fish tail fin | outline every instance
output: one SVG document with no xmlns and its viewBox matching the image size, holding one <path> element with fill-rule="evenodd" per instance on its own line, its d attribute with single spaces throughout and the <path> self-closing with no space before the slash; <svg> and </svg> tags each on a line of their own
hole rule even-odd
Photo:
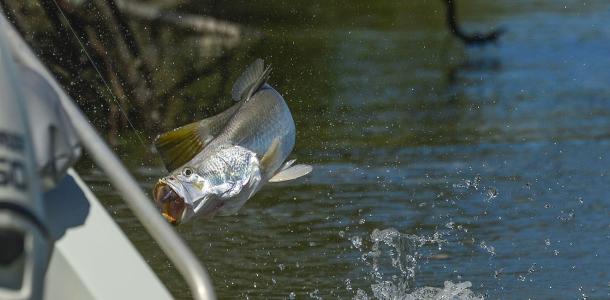
<svg viewBox="0 0 610 300">
<path fill-rule="evenodd" d="M 259 58 L 246 69 L 240 76 L 236 81 L 232 88 L 231 94 L 234 101 L 248 100 L 255 92 L 259 90 L 262 85 L 265 84 L 269 77 L 271 69 L 270 65 L 265 68 L 263 60 Z"/>
</svg>

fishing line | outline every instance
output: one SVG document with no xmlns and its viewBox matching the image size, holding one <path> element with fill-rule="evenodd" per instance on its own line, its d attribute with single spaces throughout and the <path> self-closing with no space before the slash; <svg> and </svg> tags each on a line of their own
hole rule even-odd
<svg viewBox="0 0 610 300">
<path fill-rule="evenodd" d="M 62 16 L 65 20 L 68 27 L 74 36 L 87 57 L 89 61 L 97 73 L 104 84 L 109 93 L 116 104 L 120 111 L 126 119 L 128 123 L 135 133 L 138 139 L 145 149 L 147 149 L 147 147 L 143 140 L 143 139 L 129 118 L 127 114 L 120 104 L 116 97 L 112 91 L 109 85 L 102 75 L 97 66 L 90 55 L 86 49 L 75 31 L 72 26 L 69 20 L 61 8 L 58 4 L 56 0 L 52 0 L 55 5 Z M 129 104 L 131 104 L 128 98 L 124 97 Z"/>
</svg>

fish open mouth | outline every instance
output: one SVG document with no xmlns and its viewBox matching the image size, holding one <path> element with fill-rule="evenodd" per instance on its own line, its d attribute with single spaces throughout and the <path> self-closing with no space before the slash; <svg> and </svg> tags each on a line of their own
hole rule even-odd
<svg viewBox="0 0 610 300">
<path fill-rule="evenodd" d="M 183 214 L 186 207 L 184 199 L 177 194 L 170 186 L 165 183 L 160 181 L 155 185 L 153 193 L 156 205 L 165 219 L 172 224 L 175 225 L 179 224 L 182 219 Z"/>
</svg>

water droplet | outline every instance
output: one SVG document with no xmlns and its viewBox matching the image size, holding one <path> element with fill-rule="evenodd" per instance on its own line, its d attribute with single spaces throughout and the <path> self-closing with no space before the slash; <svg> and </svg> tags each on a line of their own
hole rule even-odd
<svg viewBox="0 0 610 300">
<path fill-rule="evenodd" d="M 495 278 L 499 278 L 500 275 L 502 275 L 504 269 L 502 268 L 498 270 L 495 270 L 494 272 L 494 276 Z"/>
<path fill-rule="evenodd" d="M 528 274 L 529 272 L 530 274 L 535 272 L 536 270 L 536 263 L 533 263 L 528 270 Z"/>
<path fill-rule="evenodd" d="M 351 240 L 353 246 L 358 249 L 362 246 L 362 238 L 359 236 L 353 236 L 350 238 L 350 242 Z"/>
<path fill-rule="evenodd" d="M 483 241 L 479 244 L 480 248 L 481 248 L 485 250 L 493 256 L 497 253 L 495 253 L 495 248 L 493 246 L 487 245 L 485 241 Z"/>
<path fill-rule="evenodd" d="M 558 220 L 562 222 L 568 222 L 574 219 L 575 215 L 574 211 L 573 210 L 569 212 L 565 212 L 562 210 L 560 215 L 558 216 L 557 217 Z"/>
<path fill-rule="evenodd" d="M 494 188 L 493 187 L 489 189 L 488 188 L 487 193 L 488 201 L 492 199 L 497 197 L 498 195 L 498 191 Z"/>
<path fill-rule="evenodd" d="M 475 187 L 473 188 L 478 189 L 481 179 L 480 175 L 476 175 L 478 176 L 475 176 L 474 181 L 473 179 L 472 187 Z"/>
<path fill-rule="evenodd" d="M 310 298 L 318 300 L 322 300 L 323 299 L 322 297 L 317 294 L 319 294 L 319 290 L 317 289 L 313 290 L 315 291 L 309 293 Z"/>
<path fill-rule="evenodd" d="M 349 278 L 344 280 L 346 281 L 345 282 L 346 290 L 350 291 L 352 290 L 351 281 Z"/>
<path fill-rule="evenodd" d="M 366 292 L 364 290 L 360 289 L 358 289 L 356 293 L 356 296 L 352 299 L 355 300 L 368 300 L 368 296 Z"/>
</svg>

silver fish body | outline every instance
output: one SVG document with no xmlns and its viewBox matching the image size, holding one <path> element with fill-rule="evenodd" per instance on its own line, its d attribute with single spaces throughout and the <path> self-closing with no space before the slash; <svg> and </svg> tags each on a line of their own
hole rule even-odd
<svg viewBox="0 0 610 300">
<path fill-rule="evenodd" d="M 252 151 L 261 159 L 275 141 L 277 141 L 279 154 L 276 160 L 265 170 L 261 170 L 262 174 L 266 174 L 265 180 L 277 170 L 292 151 L 295 141 L 295 125 L 288 106 L 281 95 L 269 85 L 265 84 L 263 88 L 256 93 L 247 102 L 235 104 L 240 106 L 228 122 L 226 127 L 219 136 L 210 143 L 203 151 L 193 158 L 191 164 L 196 165 L 205 165 L 206 160 L 219 151 L 228 147 L 239 146 Z"/>
<path fill-rule="evenodd" d="M 270 179 L 280 177 L 279 181 L 294 179 L 310 172 L 312 167 L 300 165 L 291 168 L 292 161 L 283 166 L 284 162 L 292 151 L 295 141 L 295 125 L 288 106 L 280 94 L 269 85 L 263 82 L 255 91 L 219 115 L 201 121 L 190 131 L 195 131 L 199 142 L 173 143 L 174 136 L 182 136 L 180 130 L 168 133 L 165 144 L 160 143 L 158 147 L 162 151 L 167 144 L 173 147 L 166 152 L 176 157 L 181 155 L 180 150 L 191 151 L 200 147 L 204 148 L 186 162 L 159 181 L 155 188 L 154 196 L 164 216 L 172 223 L 182 222 L 195 216 L 207 218 L 217 215 L 233 215 Z M 302 168 L 297 172 L 290 172 L 298 166 Z M 170 163 L 181 162 L 178 158 Z"/>
</svg>

